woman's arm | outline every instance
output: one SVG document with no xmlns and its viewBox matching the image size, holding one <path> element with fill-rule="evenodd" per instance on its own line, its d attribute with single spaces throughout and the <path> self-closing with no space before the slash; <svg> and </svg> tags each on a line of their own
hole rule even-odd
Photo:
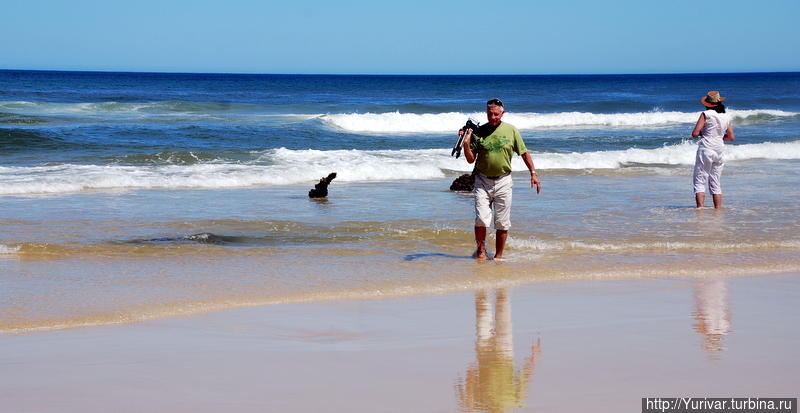
<svg viewBox="0 0 800 413">
<path fill-rule="evenodd" d="M 701 136 L 701 132 L 705 124 L 705 114 L 701 113 L 699 118 L 693 130 L 691 135 L 693 138 L 697 138 Z"/>
<path fill-rule="evenodd" d="M 731 141 L 731 142 L 735 140 L 735 134 L 733 128 L 731 124 L 729 124 L 725 134 L 723 137 L 724 142 L 725 141 Z"/>
</svg>

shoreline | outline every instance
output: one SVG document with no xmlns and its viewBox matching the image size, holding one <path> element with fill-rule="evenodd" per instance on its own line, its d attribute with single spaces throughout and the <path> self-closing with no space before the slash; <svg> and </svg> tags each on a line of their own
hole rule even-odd
<svg viewBox="0 0 800 413">
<path fill-rule="evenodd" d="M 261 308 L 292 305 L 334 305 L 345 302 L 415 299 L 445 295 L 473 293 L 480 290 L 530 288 L 536 285 L 582 282 L 637 282 L 667 279 L 688 281 L 707 279 L 708 274 L 698 275 L 666 275 L 667 270 L 650 274 L 637 273 L 621 274 L 617 272 L 564 276 L 551 275 L 535 279 L 515 279 L 511 278 L 497 279 L 480 275 L 480 268 L 476 266 L 475 279 L 469 280 L 466 284 L 431 286 L 410 286 L 402 285 L 376 290 L 369 289 L 321 292 L 273 298 L 176 302 L 165 304 L 161 307 L 147 306 L 141 309 L 134 308 L 101 315 L 91 315 L 60 320 L 36 320 L 17 325 L 10 325 L 0 328 L 0 339 L 5 336 L 20 336 L 72 330 L 78 330 L 111 327 L 121 327 L 145 323 L 199 316 L 207 314 L 253 308 Z M 739 273 L 728 274 L 725 278 L 753 277 L 769 277 L 793 275 L 796 271 L 780 270 L 753 275 L 743 268 Z M 497 262 L 490 258 L 486 261 L 476 261 L 475 265 L 507 265 L 508 261 L 504 260 Z M 506 272 L 515 270 L 501 269 Z M 474 258 L 458 257 L 473 260 Z"/>
<path fill-rule="evenodd" d="M 122 325 L 0 336 L 0 364 L 5 372 L 0 379 L 0 391 L 5 411 L 292 411 L 433 411 L 521 409 L 525 411 L 615 411 L 640 409 L 641 397 L 791 397 L 796 392 L 800 361 L 793 355 L 800 342 L 800 333 L 789 327 L 800 322 L 800 311 L 793 305 L 800 290 L 800 274 L 691 278 L 691 277 L 544 282 L 513 287 L 372 300 L 353 300 L 250 307 Z"/>
</svg>

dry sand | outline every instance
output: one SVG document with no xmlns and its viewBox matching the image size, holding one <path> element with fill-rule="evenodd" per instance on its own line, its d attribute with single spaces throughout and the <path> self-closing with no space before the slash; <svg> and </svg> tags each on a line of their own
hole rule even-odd
<svg viewBox="0 0 800 413">
<path fill-rule="evenodd" d="M 547 282 L 506 289 L 393 299 L 299 304 L 241 309 L 127 325 L 16 335 L 0 335 L 0 412 L 426 412 L 519 410 L 524 411 L 603 412 L 640 411 L 641 397 L 797 397 L 800 386 L 800 331 L 800 275 L 772 275 L 707 279 L 691 278 Z"/>
</svg>

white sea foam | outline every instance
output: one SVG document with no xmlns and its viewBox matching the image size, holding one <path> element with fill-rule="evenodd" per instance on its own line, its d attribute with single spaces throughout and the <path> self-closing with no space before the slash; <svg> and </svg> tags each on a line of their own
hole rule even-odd
<svg viewBox="0 0 800 413">
<path fill-rule="evenodd" d="M 549 153 L 535 154 L 536 163 L 538 168 L 547 169 L 614 169 L 631 165 L 692 165 L 695 159 L 696 145 L 688 141 L 678 145 L 672 145 L 654 149 L 647 149 L 631 148 L 624 150 L 608 151 L 562 153 Z M 725 158 L 729 161 L 755 159 L 770 159 L 777 160 L 800 159 L 800 141 L 780 143 L 769 143 L 737 145 L 727 145 Z M 514 158 L 514 170 L 525 170 L 520 159 Z"/>
<path fill-rule="evenodd" d="M 0 244 L 0 256 L 9 255 L 13 255 L 17 253 L 19 251 L 20 247 L 18 246 L 14 247 L 10 247 L 2 244 Z"/>
<path fill-rule="evenodd" d="M 83 114 L 98 115 L 131 112 L 149 112 L 154 113 L 163 112 L 212 110 L 216 107 L 223 108 L 218 104 L 183 102 L 174 101 L 158 102 L 124 103 L 118 102 L 88 102 L 72 103 L 50 102 L 10 101 L 0 102 L 0 111 L 14 113 L 31 115 L 50 114 Z"/>
<path fill-rule="evenodd" d="M 289 123 L 300 122 L 319 117 L 323 114 L 313 114 L 271 113 L 262 111 L 262 108 L 252 104 L 233 104 L 205 102 L 162 101 L 133 103 L 107 102 L 64 103 L 54 102 L 0 101 L 0 112 L 29 116 L 39 116 L 72 117 L 94 119 L 134 119 L 138 121 L 189 120 L 195 119 L 212 120 L 220 120 L 235 119 L 239 122 L 274 122 Z"/>
<path fill-rule="evenodd" d="M 513 248 L 541 251 L 581 250 L 598 251 L 667 250 L 673 251 L 682 250 L 701 250 L 705 251 L 718 250 L 742 250 L 765 249 L 800 249 L 800 240 L 771 241 L 757 242 L 724 243 L 688 242 L 644 242 L 622 243 L 599 243 L 575 241 L 552 241 L 517 239 L 511 238 L 508 242 Z"/>
<path fill-rule="evenodd" d="M 148 166 L 92 165 L 66 165 L 27 167 L 0 167 L 0 194 L 32 194 L 78 192 L 88 190 L 166 188 L 221 188 L 255 186 L 286 185 L 316 182 L 319 178 L 333 171 L 338 172 L 337 181 L 342 182 L 389 180 L 400 179 L 427 179 L 443 177 L 445 172 L 437 165 L 452 163 L 445 150 L 393 151 L 330 151 L 277 149 L 263 152 L 258 161 L 247 164 L 219 163 L 204 163 L 189 165 Z"/>
<path fill-rule="evenodd" d="M 429 179 L 444 178 L 446 171 L 470 172 L 472 166 L 463 160 L 451 157 L 449 149 L 367 151 L 363 150 L 292 150 L 281 148 L 255 153 L 256 159 L 247 163 L 204 162 L 188 165 L 144 165 L 134 166 L 112 165 L 78 165 L 70 164 L 29 167 L 0 167 L 0 194 L 60 193 L 93 190 L 152 188 L 217 188 L 304 184 L 311 183 L 333 171 L 338 172 L 337 182 L 346 182 Z M 693 165 L 696 146 L 689 142 L 652 149 L 631 149 L 611 151 L 560 153 L 533 153 L 537 167 L 544 170 L 553 169 L 581 170 L 594 169 L 616 169 L 633 165 L 642 166 Z M 730 161 L 753 159 L 800 159 L 800 140 L 795 142 L 728 145 L 726 158 Z M 512 164 L 514 170 L 523 172 L 526 168 L 520 157 L 515 157 Z"/>
<path fill-rule="evenodd" d="M 697 122 L 698 112 L 674 112 L 654 111 L 652 112 L 626 113 L 614 113 L 608 114 L 581 112 L 537 113 L 520 113 L 510 112 L 505 115 L 504 120 L 522 130 L 531 130 L 547 128 L 604 127 L 654 127 L 666 125 Z M 430 114 L 420 114 L 393 112 L 386 113 L 365 113 L 331 114 L 321 116 L 322 120 L 337 128 L 350 132 L 373 133 L 444 133 L 453 132 L 463 125 L 469 116 L 484 123 L 486 113 L 466 113 L 454 112 Z M 798 116 L 798 113 L 775 110 L 729 110 L 736 122 L 752 121 L 754 119 Z"/>
</svg>

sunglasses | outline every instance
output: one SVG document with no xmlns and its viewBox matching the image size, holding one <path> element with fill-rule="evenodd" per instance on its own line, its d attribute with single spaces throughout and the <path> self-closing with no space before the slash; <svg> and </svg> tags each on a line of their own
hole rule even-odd
<svg viewBox="0 0 800 413">
<path fill-rule="evenodd" d="M 501 100 L 496 98 L 492 99 L 491 99 L 485 104 L 488 106 L 494 105 L 498 106 L 503 107 L 503 104 Z"/>
</svg>

